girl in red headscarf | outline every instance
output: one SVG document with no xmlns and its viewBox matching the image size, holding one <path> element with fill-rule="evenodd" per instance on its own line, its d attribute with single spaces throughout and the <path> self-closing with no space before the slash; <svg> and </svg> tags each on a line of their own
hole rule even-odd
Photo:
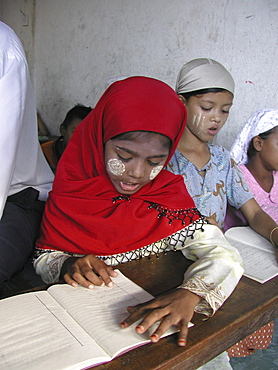
<svg viewBox="0 0 278 370">
<path fill-rule="evenodd" d="M 187 257 L 196 261 L 186 273 L 182 286 L 163 298 L 151 301 L 164 307 L 166 299 L 168 308 L 160 318 L 154 318 L 150 309 L 147 316 L 148 320 L 163 320 L 151 338 L 156 342 L 167 328 L 169 320 L 180 327 L 179 345 L 185 345 L 187 326 L 195 310 L 210 315 L 218 309 L 234 289 L 243 272 L 239 255 L 229 244 L 216 226 L 209 225 L 199 213 L 184 184 L 183 178 L 163 169 L 174 152 L 186 125 L 186 109 L 170 87 L 155 79 L 143 77 L 131 77 L 113 84 L 107 89 L 94 109 L 76 129 L 59 163 L 52 190 L 45 208 L 40 237 L 37 242 L 35 265 L 36 270 L 48 284 L 62 278 L 74 287 L 80 284 L 88 288 L 101 284 L 112 285 L 111 277 L 116 275 L 112 266 L 131 260 L 172 249 L 182 249 Z M 129 325 L 137 316 L 136 308 L 123 325 Z M 149 328 L 144 318 L 137 331 L 141 333 Z"/>
</svg>

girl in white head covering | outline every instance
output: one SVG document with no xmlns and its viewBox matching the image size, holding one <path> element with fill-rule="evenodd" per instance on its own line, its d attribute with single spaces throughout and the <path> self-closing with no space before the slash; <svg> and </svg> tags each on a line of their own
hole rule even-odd
<svg viewBox="0 0 278 370">
<path fill-rule="evenodd" d="M 232 147 L 231 152 L 232 156 L 238 164 L 244 176 L 248 186 L 261 208 L 268 214 L 278 223 L 278 148 L 277 144 L 278 140 L 278 110 L 270 109 L 263 109 L 255 112 L 249 119 L 236 139 Z M 244 225 L 246 221 L 239 212 L 232 207 L 228 212 L 225 222 L 227 228 Z"/>
<path fill-rule="evenodd" d="M 262 109 L 255 112 L 249 119 L 237 137 L 231 149 L 231 155 L 239 165 L 242 164 L 246 164 L 248 161 L 248 152 L 250 144 L 251 144 L 250 150 L 253 152 L 252 148 L 253 146 L 253 138 L 259 136 L 263 139 L 265 135 L 263 135 L 277 126 L 278 126 L 278 110 L 270 109 Z M 268 136 L 271 132 L 266 135 Z"/>
<path fill-rule="evenodd" d="M 180 99 L 186 107 L 188 112 L 187 125 L 176 151 L 168 167 L 174 173 L 183 175 L 187 187 L 201 213 L 223 228 L 227 202 L 243 204 L 252 198 L 251 194 L 235 181 L 239 172 L 231 164 L 229 153 L 222 147 L 210 144 L 227 120 L 232 103 L 235 86 L 234 80 L 229 72 L 221 63 L 209 58 L 198 58 L 187 62 L 181 69 L 176 80 L 176 91 Z M 233 199 L 237 193 L 237 200 Z"/>
<path fill-rule="evenodd" d="M 278 229 L 277 224 L 268 214 L 264 212 L 255 200 L 246 183 L 243 175 L 226 149 L 218 145 L 214 145 L 210 143 L 216 136 L 227 120 L 233 102 L 234 86 L 234 81 L 231 75 L 223 65 L 214 60 L 206 58 L 198 58 L 190 61 L 183 66 L 179 72 L 176 84 L 176 91 L 188 112 L 187 124 L 176 150 L 167 167 L 173 173 L 182 175 L 188 190 L 200 212 L 207 217 L 213 223 L 217 223 L 220 228 L 224 228 L 224 221 L 228 204 L 238 209 L 242 212 L 251 228 L 278 246 Z M 268 346 L 271 340 L 263 341 L 260 348 L 256 344 L 257 338 L 261 344 L 260 333 L 248 337 L 245 341 L 241 341 L 239 346 L 233 346 L 228 352 L 230 356 L 246 356 L 252 353 L 248 348 L 262 349 Z M 273 329 L 273 322 L 269 327 L 261 329 L 270 332 L 270 339 Z"/>
<path fill-rule="evenodd" d="M 278 110 L 270 109 L 262 109 L 255 112 L 249 119 L 237 137 L 231 149 L 231 155 L 239 165 L 239 167 L 243 174 L 247 184 L 257 202 L 264 211 L 267 214 L 278 223 L 278 121 Z M 258 349 L 265 349 L 270 342 L 272 335 L 273 329 L 270 329 L 274 322 L 269 322 L 268 328 L 264 327 L 263 338 L 258 335 L 252 335 L 243 342 L 244 346 L 232 346 L 235 354 L 238 350 L 242 355 L 242 350 L 246 345 L 250 348 Z M 232 207 L 228 207 L 227 215 L 225 221 L 225 228 L 229 228 L 235 226 L 242 226 L 247 225 L 247 221 L 240 211 Z M 272 242 L 272 235 L 278 229 L 274 227 L 269 238 Z M 250 354 L 251 351 L 246 348 L 243 354 Z M 257 343 L 261 343 L 259 348 Z"/>
<path fill-rule="evenodd" d="M 191 196 L 192 196 L 199 211 L 213 222 L 217 223 L 220 228 L 224 228 L 224 222 L 227 208 L 227 204 L 229 204 L 242 212 L 250 226 L 258 233 L 269 239 L 272 234 L 273 242 L 278 246 L 278 227 L 271 235 L 272 230 L 277 226 L 276 222 L 267 215 L 258 205 L 248 187 L 241 172 L 227 150 L 221 146 L 210 143 L 224 125 L 228 117 L 230 109 L 233 103 L 234 81 L 231 75 L 223 65 L 213 59 L 199 58 L 190 61 L 183 66 L 178 75 L 176 86 L 176 91 L 180 99 L 187 108 L 187 124 L 176 150 L 167 167 L 173 173 L 183 175 L 185 183 Z"/>
</svg>

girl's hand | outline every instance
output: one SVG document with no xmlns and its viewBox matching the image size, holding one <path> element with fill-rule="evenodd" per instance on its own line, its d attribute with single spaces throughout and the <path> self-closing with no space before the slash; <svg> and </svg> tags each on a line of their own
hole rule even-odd
<svg viewBox="0 0 278 370">
<path fill-rule="evenodd" d="M 152 342 L 157 342 L 166 331 L 173 325 L 179 327 L 178 346 L 185 346 L 188 332 L 188 325 L 194 313 L 195 306 L 200 302 L 202 298 L 186 289 L 179 288 L 145 303 L 134 306 L 129 306 L 127 309 L 130 314 L 125 321 L 121 323 L 121 327 L 124 328 L 129 326 L 133 323 L 142 318 L 143 319 L 136 328 L 137 333 L 141 334 L 148 330 L 148 328 L 156 322 L 161 321 L 158 327 L 150 337 Z"/>
<path fill-rule="evenodd" d="M 101 261 L 93 255 L 88 255 L 80 258 L 72 257 L 68 258 L 63 264 L 60 277 L 64 279 L 66 283 L 75 287 L 79 284 L 87 288 L 92 289 L 95 285 L 99 286 L 104 284 L 110 287 L 114 284 L 109 276 L 116 277 L 118 273 L 114 271 L 112 267 L 107 265 L 102 261 Z"/>
</svg>

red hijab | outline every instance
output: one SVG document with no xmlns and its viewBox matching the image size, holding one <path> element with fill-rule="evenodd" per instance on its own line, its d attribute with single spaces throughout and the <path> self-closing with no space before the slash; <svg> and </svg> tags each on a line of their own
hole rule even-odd
<svg viewBox="0 0 278 370">
<path fill-rule="evenodd" d="M 113 84 L 106 90 L 93 110 L 78 126 L 59 162 L 52 190 L 47 201 L 43 218 L 40 237 L 37 242 L 37 249 L 48 249 L 83 254 L 108 255 L 127 252 L 148 245 L 172 234 L 200 217 L 190 196 L 187 191 L 182 178 L 163 169 L 157 177 L 131 196 L 121 196 L 113 186 L 107 174 L 104 159 L 104 145 L 108 140 L 121 133 L 142 130 L 163 134 L 170 138 L 172 145 L 167 162 L 174 152 L 185 127 L 186 121 L 186 110 L 174 91 L 163 82 L 148 77 L 132 77 Z"/>
</svg>

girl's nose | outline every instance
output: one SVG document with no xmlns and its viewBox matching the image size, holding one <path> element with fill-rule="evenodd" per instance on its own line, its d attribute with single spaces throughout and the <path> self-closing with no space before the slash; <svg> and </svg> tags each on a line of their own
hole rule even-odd
<svg viewBox="0 0 278 370">
<path fill-rule="evenodd" d="M 145 172 L 144 164 L 139 161 L 133 161 L 133 162 L 130 167 L 128 171 L 128 174 L 133 177 L 136 178 L 142 178 L 144 176 Z"/>
<path fill-rule="evenodd" d="M 214 112 L 213 113 L 211 119 L 211 121 L 218 123 L 221 122 L 221 113 L 216 111 Z"/>
</svg>

